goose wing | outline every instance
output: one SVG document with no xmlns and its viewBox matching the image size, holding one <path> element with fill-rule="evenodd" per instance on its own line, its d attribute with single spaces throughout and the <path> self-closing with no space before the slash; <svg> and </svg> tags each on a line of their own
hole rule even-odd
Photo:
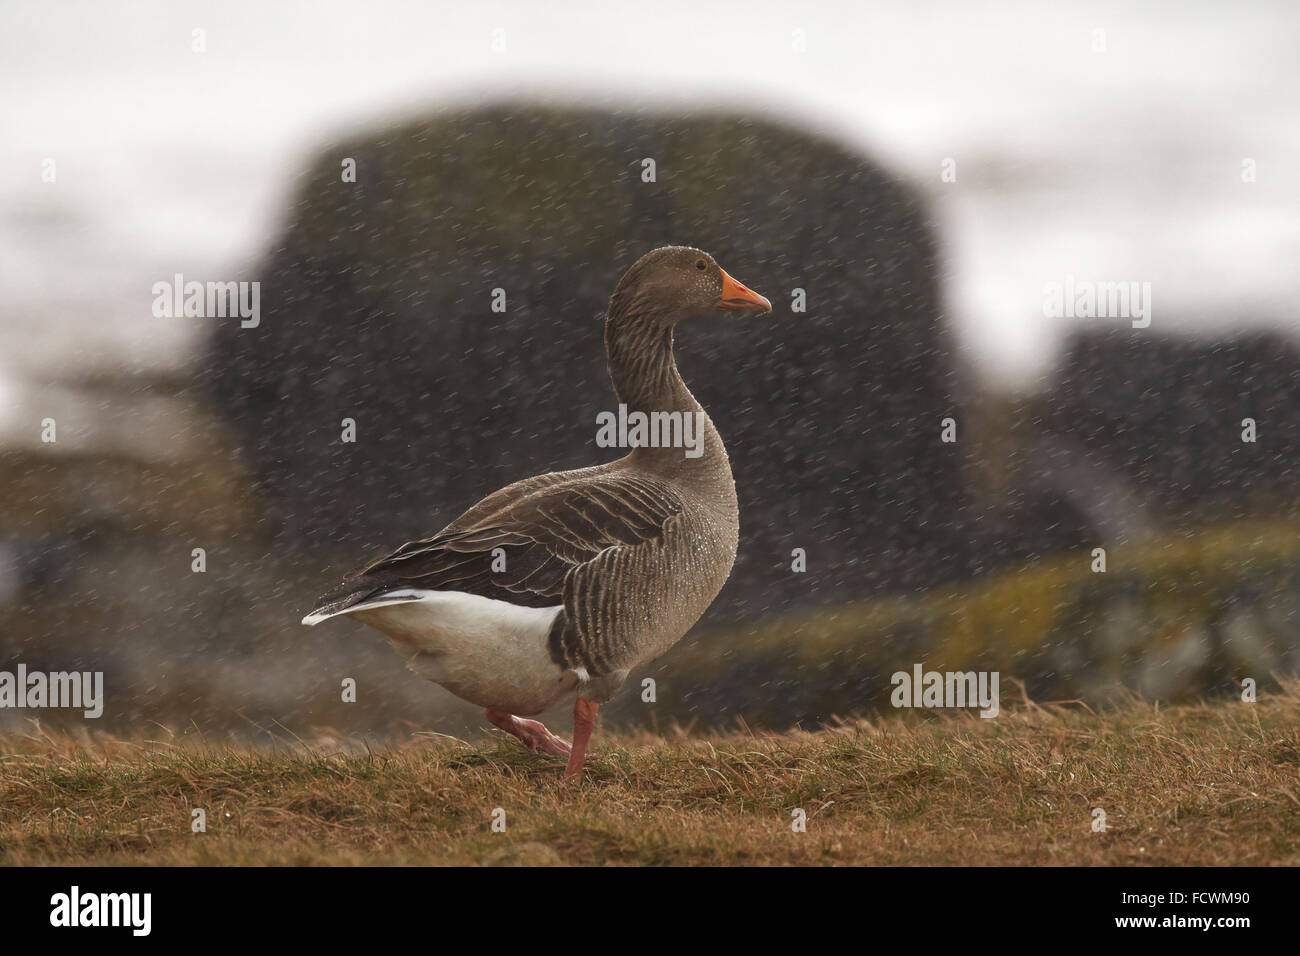
<svg viewBox="0 0 1300 956">
<path fill-rule="evenodd" d="M 339 610 L 390 591 L 402 589 L 455 590 L 530 607 L 583 604 L 583 594 L 573 592 L 599 586 L 598 567 L 609 563 L 609 549 L 633 547 L 662 538 L 670 521 L 684 511 L 680 498 L 668 484 L 651 476 L 585 469 L 568 478 L 562 473 L 524 482 L 488 497 L 431 538 L 409 542 L 354 574 L 321 600 L 317 613 Z"/>
</svg>

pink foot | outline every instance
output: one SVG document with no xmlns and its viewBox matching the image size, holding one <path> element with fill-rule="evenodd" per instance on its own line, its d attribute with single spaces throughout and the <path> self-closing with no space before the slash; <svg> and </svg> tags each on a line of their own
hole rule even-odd
<svg viewBox="0 0 1300 956">
<path fill-rule="evenodd" d="M 539 721 L 517 717 L 506 712 L 489 709 L 484 712 L 488 720 L 495 726 L 516 737 L 535 753 L 540 750 L 561 757 L 569 757 L 571 750 L 570 744 L 553 734 Z"/>
<path fill-rule="evenodd" d="M 599 703 L 579 698 L 575 701 L 574 718 L 574 741 L 563 777 L 567 779 L 581 780 L 587 744 L 593 730 Z"/>
</svg>

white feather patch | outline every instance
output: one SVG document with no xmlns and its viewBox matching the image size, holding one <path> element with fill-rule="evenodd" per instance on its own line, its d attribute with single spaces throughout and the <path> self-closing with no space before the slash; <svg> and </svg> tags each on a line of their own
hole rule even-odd
<svg viewBox="0 0 1300 956">
<path fill-rule="evenodd" d="M 321 620 L 340 614 L 351 615 L 388 635 L 395 649 L 415 672 L 476 704 L 522 715 L 536 714 L 560 700 L 574 688 L 574 681 L 551 659 L 547 642 L 552 623 L 563 605 L 535 608 L 458 591 L 406 589 L 382 594 L 334 614 L 310 616 Z"/>
</svg>

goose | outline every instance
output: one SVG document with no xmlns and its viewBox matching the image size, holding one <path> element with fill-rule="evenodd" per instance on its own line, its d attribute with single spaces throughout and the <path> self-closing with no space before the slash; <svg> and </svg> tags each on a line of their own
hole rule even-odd
<svg viewBox="0 0 1300 956">
<path fill-rule="evenodd" d="M 613 698 L 630 673 L 668 651 L 698 620 L 725 584 L 736 558 L 739 528 L 735 485 L 722 438 L 677 371 L 674 355 L 674 328 L 683 319 L 715 312 L 770 313 L 771 303 L 728 275 L 708 253 L 689 247 L 668 245 L 643 255 L 617 282 L 603 324 L 608 370 L 621 413 L 659 423 L 696 422 L 701 433 L 686 449 L 669 427 L 666 441 L 651 441 L 633 429 L 626 456 L 605 464 L 529 477 L 487 496 L 432 537 L 412 541 L 355 572 L 323 597 L 302 623 L 311 626 L 339 616 L 352 617 L 380 631 L 413 671 L 481 708 L 489 722 L 531 748 L 567 759 L 564 778 L 580 778 L 599 705 Z M 573 698 L 573 739 L 570 745 L 531 716 Z"/>
</svg>

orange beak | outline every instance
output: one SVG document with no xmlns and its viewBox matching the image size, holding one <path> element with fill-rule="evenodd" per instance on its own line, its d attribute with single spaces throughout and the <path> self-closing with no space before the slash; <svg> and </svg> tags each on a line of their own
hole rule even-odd
<svg viewBox="0 0 1300 956">
<path fill-rule="evenodd" d="M 715 306 L 720 310 L 729 311 L 749 311 L 763 313 L 771 313 L 771 303 L 767 298 L 754 292 L 725 272 L 720 269 L 723 281 L 722 292 Z"/>
</svg>

